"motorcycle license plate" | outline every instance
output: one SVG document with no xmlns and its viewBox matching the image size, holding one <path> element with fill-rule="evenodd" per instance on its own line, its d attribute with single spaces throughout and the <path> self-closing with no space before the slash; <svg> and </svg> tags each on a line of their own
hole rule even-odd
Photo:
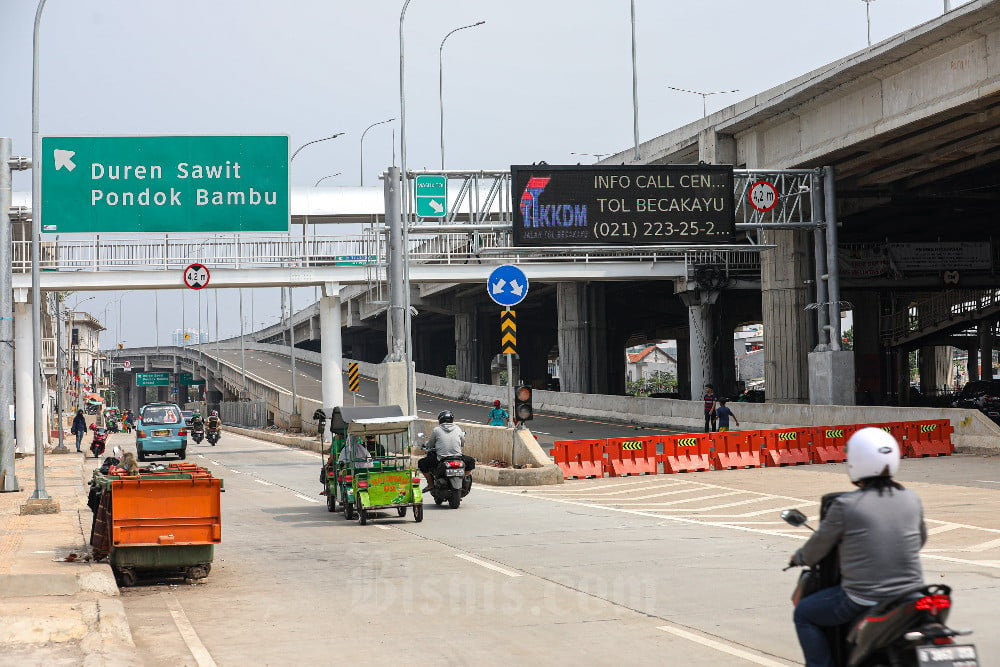
<svg viewBox="0 0 1000 667">
<path fill-rule="evenodd" d="M 916 648 L 917 664 L 923 667 L 980 667 L 975 647 L 971 645 L 943 645 L 939 646 L 921 646 Z"/>
<path fill-rule="evenodd" d="M 164 430 L 155 430 L 151 432 L 154 437 L 169 436 L 171 432 L 168 428 Z"/>
<path fill-rule="evenodd" d="M 446 476 L 450 477 L 459 476 L 464 476 L 464 470 L 460 469 L 446 469 Z"/>
</svg>

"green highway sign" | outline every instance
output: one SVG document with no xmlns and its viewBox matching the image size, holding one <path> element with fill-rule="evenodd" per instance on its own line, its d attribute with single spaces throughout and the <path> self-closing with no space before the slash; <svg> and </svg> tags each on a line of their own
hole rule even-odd
<svg viewBox="0 0 1000 667">
<path fill-rule="evenodd" d="M 414 193 L 416 204 L 416 213 L 419 218 L 444 218 L 447 213 L 447 177 L 443 175 L 418 175 L 415 179 Z"/>
<path fill-rule="evenodd" d="M 203 385 L 206 383 L 205 379 L 194 379 L 192 373 L 186 372 L 181 372 L 179 375 L 179 384 L 182 385 L 194 386 L 195 385 Z"/>
<path fill-rule="evenodd" d="M 42 142 L 42 232 L 49 233 L 288 231 L 289 221 L 288 136 L 97 136 L 93 137 L 43 137 Z"/>
<path fill-rule="evenodd" d="M 170 373 L 166 372 L 141 372 L 135 374 L 136 384 L 137 387 L 155 386 L 170 386 Z"/>
</svg>

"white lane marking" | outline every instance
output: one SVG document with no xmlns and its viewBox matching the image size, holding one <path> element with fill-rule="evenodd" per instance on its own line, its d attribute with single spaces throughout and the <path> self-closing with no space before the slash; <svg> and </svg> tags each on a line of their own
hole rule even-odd
<svg viewBox="0 0 1000 667">
<path fill-rule="evenodd" d="M 668 506 L 695 502 L 722 497 L 730 497 L 736 495 L 741 495 L 741 492 L 736 491 L 686 498 L 660 503 L 652 503 L 638 502 L 641 498 L 654 497 L 661 495 L 659 493 L 652 496 L 645 496 L 614 501 L 613 504 L 622 506 L 635 505 L 645 505 Z M 697 511 L 692 508 L 687 511 Z"/>
<path fill-rule="evenodd" d="M 391 530 L 391 527 L 377 524 L 376 523 L 375 528 L 383 530 Z"/>
<path fill-rule="evenodd" d="M 676 488 L 683 486 L 688 487 L 678 492 L 701 491 L 704 487 L 697 486 L 695 482 L 659 483 L 639 488 L 629 488 L 621 489 L 617 487 L 627 487 L 638 484 L 651 484 L 650 480 L 619 484 L 612 486 L 604 486 L 591 490 L 577 490 L 555 491 L 543 490 L 537 491 L 532 495 L 540 495 L 554 497 L 568 497 L 585 495 L 603 498 L 610 496 L 657 489 Z"/>
<path fill-rule="evenodd" d="M 274 485 L 270 483 L 256 477 L 253 481 L 259 484 L 261 484 L 265 486 L 272 486 Z"/>
<path fill-rule="evenodd" d="M 221 465 L 219 462 L 211 459 L 209 459 L 209 462 L 215 465 Z"/>
<path fill-rule="evenodd" d="M 320 503 L 323 501 L 316 499 L 315 499 L 305 496 L 301 494 L 295 494 L 296 497 L 303 500 L 314 503 Z"/>
<path fill-rule="evenodd" d="M 463 554 L 455 554 L 455 556 L 462 559 L 476 564 L 486 568 L 503 574 L 510 577 L 519 577 L 523 574 L 499 566 L 477 558 Z"/>
<path fill-rule="evenodd" d="M 207 457 L 203 454 L 197 454 L 198 457 L 202 458 L 206 458 Z"/>
<path fill-rule="evenodd" d="M 976 482 L 994 484 L 1000 484 L 1000 481 L 990 480 L 975 480 Z"/>
<path fill-rule="evenodd" d="M 532 430 L 532 433 L 536 434 L 540 434 L 549 436 L 553 435 L 553 434 L 546 432 L 539 431 L 535 430 Z"/>
<path fill-rule="evenodd" d="M 928 535 L 933 535 L 958 529 L 961 527 L 956 524 L 945 524 L 927 530 Z"/>
<path fill-rule="evenodd" d="M 788 662 L 781 662 L 760 656 L 754 653 L 731 646 L 715 640 L 706 638 L 685 630 L 672 626 L 658 626 L 659 629 L 681 638 L 736 657 L 748 662 L 767 667 L 787 667 L 796 663 Z"/>
<path fill-rule="evenodd" d="M 238 474 L 243 474 L 242 472 L 234 469 L 229 468 L 228 470 L 233 473 Z"/>
<path fill-rule="evenodd" d="M 216 667 L 216 663 L 200 639 L 179 602 L 173 594 L 165 593 L 166 603 L 175 624 L 190 652 L 199 667 Z"/>
</svg>

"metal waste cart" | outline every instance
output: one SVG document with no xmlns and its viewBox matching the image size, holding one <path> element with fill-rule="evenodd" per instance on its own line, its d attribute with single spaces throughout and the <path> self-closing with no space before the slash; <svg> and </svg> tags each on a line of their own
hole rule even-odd
<svg viewBox="0 0 1000 667">
<path fill-rule="evenodd" d="M 95 511 L 91 540 L 94 558 L 107 557 L 121 586 L 133 586 L 136 582 L 138 573 L 145 571 L 172 571 L 190 579 L 203 579 L 209 574 L 214 556 L 214 545 L 221 543 L 221 502 L 222 480 L 214 477 L 209 470 L 196 465 L 182 462 L 155 469 L 141 469 L 137 475 L 104 474 L 99 470 L 94 470 L 90 505 Z"/>
</svg>

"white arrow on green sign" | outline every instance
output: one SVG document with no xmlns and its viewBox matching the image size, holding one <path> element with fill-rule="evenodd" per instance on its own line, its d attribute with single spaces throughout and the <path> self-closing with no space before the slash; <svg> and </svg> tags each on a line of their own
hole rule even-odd
<svg viewBox="0 0 1000 667">
<path fill-rule="evenodd" d="M 443 175 L 418 175 L 415 179 L 414 193 L 416 204 L 416 213 L 419 218 L 444 218 L 447 213 L 447 177 Z"/>
<path fill-rule="evenodd" d="M 42 232 L 50 233 L 287 231 L 289 222 L 288 136 L 169 136 L 43 137 L 42 144 Z"/>
</svg>

